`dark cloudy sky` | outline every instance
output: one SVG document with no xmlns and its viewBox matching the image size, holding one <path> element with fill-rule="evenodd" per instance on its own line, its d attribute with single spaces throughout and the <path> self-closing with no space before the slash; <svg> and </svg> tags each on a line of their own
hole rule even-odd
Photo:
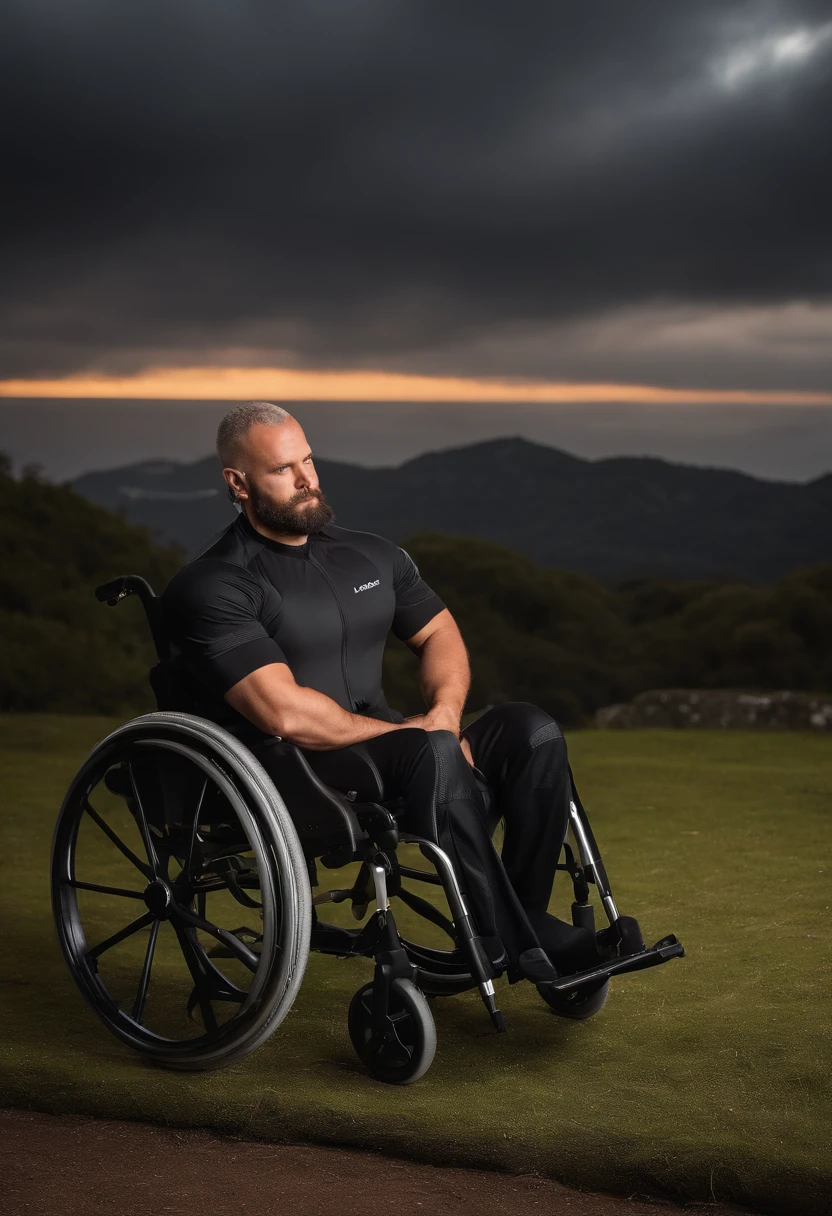
<svg viewBox="0 0 832 1216">
<path fill-rule="evenodd" d="M 4 111 L 0 381 L 42 381 L 82 374 L 131 376 L 152 368 L 293 368 L 386 371 L 448 377 L 514 377 L 792 394 L 809 427 L 829 436 L 828 413 L 800 395 L 832 393 L 832 140 L 832 6 L 826 2 L 599 0 L 507 4 L 490 0 L 313 0 L 281 4 L 235 0 L 4 0 L 0 39 L 0 78 Z M 677 439 L 691 425 L 669 404 L 656 431 Z M 748 405 L 742 416 L 749 435 L 778 432 Z M 582 411 L 590 430 L 607 417 L 615 434 L 614 408 Z M 721 433 L 711 405 L 701 407 L 703 432 Z M 448 443 L 463 442 L 456 411 L 448 416 Z"/>
</svg>

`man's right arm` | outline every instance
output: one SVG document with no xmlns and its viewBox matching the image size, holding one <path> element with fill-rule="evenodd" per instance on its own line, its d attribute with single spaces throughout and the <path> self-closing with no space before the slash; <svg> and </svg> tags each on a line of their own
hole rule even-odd
<svg viewBox="0 0 832 1216">
<path fill-rule="evenodd" d="M 226 700 L 239 712 L 268 734 L 274 734 L 309 750 L 329 750 L 347 746 L 391 731 L 405 728 L 409 724 L 388 722 L 345 711 L 331 698 L 314 689 L 297 684 L 287 664 L 279 662 L 261 667 L 247 675 L 225 693 Z"/>
</svg>

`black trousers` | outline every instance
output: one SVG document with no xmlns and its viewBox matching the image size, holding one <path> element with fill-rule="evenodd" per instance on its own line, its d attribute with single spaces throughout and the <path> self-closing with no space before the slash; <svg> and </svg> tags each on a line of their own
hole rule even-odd
<svg viewBox="0 0 832 1216">
<path fill-rule="evenodd" d="M 504 818 L 505 834 L 501 857 L 491 839 L 486 804 L 474 773 L 453 732 L 408 728 L 376 736 L 358 745 L 370 755 L 382 778 L 385 798 L 404 800 L 403 829 L 432 840 L 449 855 L 478 932 L 493 962 L 532 978 L 547 979 L 552 970 L 527 915 L 527 909 L 545 914 L 568 824 L 570 785 L 566 744 L 560 728 L 550 715 L 528 702 L 512 702 L 490 707 L 460 732 L 470 745 L 474 763 L 494 793 L 493 824 Z M 321 753 L 305 752 L 313 766 Z M 332 766 L 328 763 L 328 778 L 332 780 Z"/>
</svg>

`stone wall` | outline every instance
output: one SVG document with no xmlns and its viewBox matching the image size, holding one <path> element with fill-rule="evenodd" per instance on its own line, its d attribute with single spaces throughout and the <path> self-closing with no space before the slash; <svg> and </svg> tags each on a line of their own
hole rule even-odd
<svg viewBox="0 0 832 1216">
<path fill-rule="evenodd" d="M 659 689 L 641 693 L 630 703 L 607 706 L 596 712 L 595 722 L 598 727 L 623 729 L 640 727 L 774 729 L 808 729 L 832 731 L 832 695 L 784 691 L 766 693 L 737 690 L 721 690 Z"/>
</svg>

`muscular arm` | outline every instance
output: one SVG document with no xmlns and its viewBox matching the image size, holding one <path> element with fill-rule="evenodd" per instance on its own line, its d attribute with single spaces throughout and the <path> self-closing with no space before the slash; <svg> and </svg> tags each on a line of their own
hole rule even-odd
<svg viewBox="0 0 832 1216">
<path fill-rule="evenodd" d="M 420 659 L 420 684 L 425 703 L 431 716 L 446 715 L 456 723 L 451 729 L 458 733 L 459 723 L 471 683 L 471 675 L 467 650 L 456 622 L 448 609 L 444 609 L 406 643 Z"/>
<path fill-rule="evenodd" d="M 253 671 L 227 691 L 226 700 L 237 710 L 265 732 L 285 738 L 302 747 L 313 750 L 328 750 L 346 746 L 395 730 L 402 729 L 404 724 L 391 723 L 348 712 L 327 696 L 311 688 L 297 684 L 286 663 L 272 663 Z"/>
</svg>

